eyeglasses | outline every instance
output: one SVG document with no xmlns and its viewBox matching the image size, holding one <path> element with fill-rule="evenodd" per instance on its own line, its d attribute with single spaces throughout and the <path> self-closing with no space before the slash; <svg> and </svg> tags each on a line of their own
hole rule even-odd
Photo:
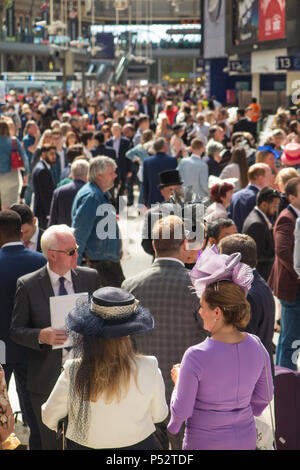
<svg viewBox="0 0 300 470">
<path fill-rule="evenodd" d="M 51 249 L 48 251 L 54 251 L 64 253 L 71 257 L 72 256 L 78 251 L 79 247 L 76 243 L 76 247 L 70 250 L 66 251 L 62 250 L 57 250 Z"/>
</svg>

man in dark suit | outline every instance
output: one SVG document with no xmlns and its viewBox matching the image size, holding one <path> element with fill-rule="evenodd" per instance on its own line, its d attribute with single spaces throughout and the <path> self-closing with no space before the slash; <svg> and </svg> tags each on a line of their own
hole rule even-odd
<svg viewBox="0 0 300 470">
<path fill-rule="evenodd" d="M 233 126 L 233 133 L 238 132 L 248 132 L 252 134 L 256 141 L 257 136 L 256 133 L 256 127 L 255 123 L 250 120 L 245 114 L 245 110 L 241 108 L 240 107 L 237 111 L 237 121 Z"/>
<path fill-rule="evenodd" d="M 49 297 L 83 292 L 87 292 L 90 294 L 100 287 L 99 277 L 95 270 L 83 267 L 77 267 L 77 245 L 72 229 L 63 225 L 49 227 L 42 236 L 42 247 L 44 255 L 48 261 L 47 266 L 33 273 L 19 278 L 17 284 L 10 334 L 13 341 L 27 349 L 28 363 L 27 388 L 30 394 L 30 399 L 39 427 L 42 445 L 42 449 L 61 449 L 61 443 L 56 438 L 56 434 L 45 426 L 41 420 L 41 406 L 48 398 L 60 374 L 63 363 L 68 357 L 68 352 L 64 349 L 52 349 L 52 346 L 62 346 L 67 338 L 65 329 L 59 330 L 51 328 L 50 307 Z"/>
<path fill-rule="evenodd" d="M 272 186 L 274 179 L 272 172 L 269 166 L 263 163 L 258 163 L 251 166 L 248 171 L 248 176 L 249 184 L 241 190 L 236 192 L 231 198 L 229 214 L 230 218 L 235 222 L 238 232 L 242 232 L 243 223 L 253 208 L 255 207 L 257 194 L 259 190 L 266 186 Z"/>
<path fill-rule="evenodd" d="M 203 327 L 202 319 L 199 315 L 199 300 L 195 293 L 190 289 L 191 283 L 188 270 L 184 266 L 188 253 L 183 221 L 177 215 L 161 218 L 155 225 L 153 231 L 153 240 L 156 258 L 151 267 L 135 276 L 124 281 L 122 287 L 135 295 L 145 307 L 151 311 L 156 323 L 156 327 L 151 334 L 140 335 L 136 340 L 138 350 L 146 354 L 153 355 L 157 357 L 164 380 L 166 389 L 166 399 L 169 404 L 174 385 L 171 379 L 170 372 L 173 365 L 181 362 L 183 354 L 187 348 L 204 340 L 207 334 Z M 161 432 L 160 441 L 163 449 L 168 449 L 168 438 L 173 449 L 181 449 L 182 433 L 175 436 L 167 435 L 166 425 L 167 421 L 156 426 Z M 169 234 L 168 238 L 164 239 L 165 233 Z"/>
<path fill-rule="evenodd" d="M 26 247 L 33 251 L 42 252 L 41 247 L 41 238 L 44 230 L 38 227 L 37 222 L 37 218 L 33 214 L 30 208 L 25 204 L 14 204 L 9 208 L 17 213 L 18 213 L 21 218 L 22 224 L 21 228 L 22 234 L 22 241 Z"/>
<path fill-rule="evenodd" d="M 139 105 L 139 114 L 143 114 L 148 116 L 150 122 L 151 124 L 154 118 L 152 108 L 148 101 L 148 100 L 147 96 L 143 95 L 141 98 Z"/>
<path fill-rule="evenodd" d="M 49 226 L 54 225 L 65 224 L 71 227 L 72 223 L 71 212 L 73 202 L 77 193 L 88 180 L 89 163 L 85 159 L 74 160 L 71 166 L 71 182 L 56 189 L 53 194 L 50 210 Z"/>
<path fill-rule="evenodd" d="M 114 123 L 111 129 L 113 136 L 113 138 L 107 140 L 106 145 L 107 147 L 111 147 L 115 150 L 117 167 L 117 173 L 118 177 L 115 182 L 115 187 L 118 187 L 118 197 L 124 194 L 126 189 L 126 185 L 127 177 L 131 177 L 132 164 L 130 160 L 126 157 L 126 152 L 130 149 L 131 145 L 129 140 L 121 135 L 122 129 L 119 123 Z"/>
<path fill-rule="evenodd" d="M 220 253 L 228 255 L 235 253 L 241 253 L 241 262 L 250 266 L 253 270 L 254 278 L 250 289 L 248 292 L 247 299 L 251 307 L 251 320 L 244 330 L 259 337 L 269 354 L 270 358 L 273 375 L 274 375 L 273 346 L 272 342 L 275 314 L 275 305 L 273 295 L 271 289 L 258 272 L 256 268 L 257 260 L 257 253 L 255 241 L 250 236 L 242 234 L 234 234 L 225 237 L 221 240 L 218 246 Z"/>
<path fill-rule="evenodd" d="M 50 145 L 42 147 L 40 159 L 34 168 L 32 174 L 33 187 L 35 196 L 34 199 L 34 215 L 38 218 L 39 226 L 43 229 L 47 228 L 49 218 L 52 196 L 55 189 L 55 184 L 51 172 L 51 165 L 55 164 L 56 160 L 56 148 Z"/>
<path fill-rule="evenodd" d="M 103 132 L 99 131 L 95 133 L 94 138 L 97 141 L 98 145 L 92 151 L 92 153 L 93 157 L 100 156 L 107 156 L 115 160 L 116 160 L 116 154 L 114 149 L 105 145 L 104 144 L 105 137 Z"/>
<path fill-rule="evenodd" d="M 285 193 L 289 201 L 288 207 L 281 212 L 276 221 L 274 228 L 275 259 L 268 282 L 275 296 L 280 300 L 281 308 L 280 333 L 276 350 L 276 365 L 292 369 L 297 371 L 297 364 L 293 359 L 296 351 L 297 345 L 300 335 L 300 284 L 297 273 L 295 272 L 293 262 L 294 240 L 294 233 L 296 220 L 300 215 L 300 177 L 290 178 L 285 188 Z"/>
<path fill-rule="evenodd" d="M 257 199 L 257 204 L 244 221 L 242 232 L 250 236 L 255 240 L 257 248 L 257 270 L 262 277 L 267 281 L 271 271 L 274 259 L 274 243 L 272 230 L 273 228 L 270 218 L 276 216 L 280 200 L 280 193 L 276 190 L 270 187 L 265 187 L 258 192 Z"/>
<path fill-rule="evenodd" d="M 28 424 L 30 431 L 29 444 L 30 450 L 39 450 L 41 445 L 38 428 L 31 404 L 28 392 L 26 388 L 27 364 L 27 357 L 25 348 L 14 343 L 9 336 L 17 279 L 21 276 L 35 271 L 46 265 L 46 260 L 42 254 L 30 250 L 25 247 L 21 240 L 21 218 L 15 211 L 9 210 L 0 212 L 0 299 L 1 303 L 0 326 L 0 340 L 4 342 L 6 349 L 6 361 L 3 365 L 7 386 L 8 386 L 13 372 L 14 374 L 19 401 L 24 421 Z"/>
<path fill-rule="evenodd" d="M 159 138 L 153 143 L 153 148 L 156 154 L 146 159 L 143 164 L 143 196 L 145 205 L 150 208 L 152 204 L 159 202 L 163 202 L 163 197 L 158 188 L 159 182 L 159 172 L 176 169 L 177 165 L 177 158 L 167 155 L 168 149 L 168 145 L 165 138 Z"/>
</svg>

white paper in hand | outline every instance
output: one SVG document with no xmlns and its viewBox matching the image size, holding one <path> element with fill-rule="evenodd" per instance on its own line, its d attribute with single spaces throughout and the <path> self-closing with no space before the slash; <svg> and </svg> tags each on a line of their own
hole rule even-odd
<svg viewBox="0 0 300 470">
<path fill-rule="evenodd" d="M 69 312 L 76 306 L 76 302 L 79 298 L 83 301 L 88 301 L 88 293 L 78 293 L 74 294 L 50 297 L 50 309 L 51 325 L 53 329 L 62 330 L 66 329 L 66 317 Z M 52 346 L 52 349 L 58 349 L 72 346 L 70 338 L 68 338 L 63 345 Z"/>
</svg>

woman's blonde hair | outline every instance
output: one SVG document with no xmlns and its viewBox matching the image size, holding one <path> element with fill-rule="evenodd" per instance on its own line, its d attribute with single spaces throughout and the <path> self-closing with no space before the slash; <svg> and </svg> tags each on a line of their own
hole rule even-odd
<svg viewBox="0 0 300 470">
<path fill-rule="evenodd" d="M 219 282 L 207 286 L 203 294 L 205 300 L 211 309 L 218 307 L 222 310 L 225 322 L 225 323 L 233 326 L 239 329 L 242 329 L 246 327 L 250 321 L 251 313 L 250 305 L 247 300 L 243 289 L 236 284 L 230 281 L 217 281 Z"/>
<path fill-rule="evenodd" d="M 83 355 L 77 370 L 75 381 L 75 391 L 86 401 L 96 402 L 101 397 L 107 405 L 114 401 L 119 402 L 128 392 L 130 382 L 132 375 L 137 381 L 137 372 L 135 358 L 138 356 L 134 353 L 130 337 L 126 337 L 105 339 L 93 338 L 83 338 Z"/>
<path fill-rule="evenodd" d="M 275 180 L 275 184 L 277 184 L 281 191 L 284 191 L 285 187 L 287 183 L 291 178 L 298 177 L 299 175 L 297 171 L 294 167 L 289 167 L 291 168 L 284 168 L 280 170 L 276 176 Z"/>
</svg>

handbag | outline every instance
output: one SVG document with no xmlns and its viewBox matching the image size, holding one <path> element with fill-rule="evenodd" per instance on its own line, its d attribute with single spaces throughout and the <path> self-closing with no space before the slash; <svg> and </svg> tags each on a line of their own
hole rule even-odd
<svg viewBox="0 0 300 470">
<path fill-rule="evenodd" d="M 12 143 L 11 162 L 11 168 L 13 169 L 17 169 L 24 168 L 24 164 L 21 156 L 18 150 L 17 140 L 14 138 L 12 138 Z"/>
<path fill-rule="evenodd" d="M 276 443 L 275 432 L 274 419 L 271 404 L 271 396 L 270 391 L 269 380 L 267 370 L 266 358 L 263 346 L 259 339 L 253 335 L 252 335 L 257 341 L 260 345 L 262 352 L 264 360 L 264 366 L 266 377 L 267 390 L 268 400 L 271 422 L 271 427 L 263 417 L 264 416 L 255 417 L 255 422 L 257 435 L 256 448 L 258 450 L 277 450 Z"/>
</svg>

